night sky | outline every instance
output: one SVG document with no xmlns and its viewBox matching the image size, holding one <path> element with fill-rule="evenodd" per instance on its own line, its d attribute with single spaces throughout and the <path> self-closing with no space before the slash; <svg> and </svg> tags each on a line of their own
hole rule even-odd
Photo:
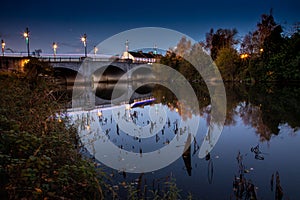
<svg viewBox="0 0 300 200">
<path fill-rule="evenodd" d="M 58 53 L 82 53 L 83 46 L 79 38 L 86 32 L 88 39 L 88 51 L 92 50 L 93 46 L 96 45 L 107 38 L 123 31 L 134 28 L 145 27 L 162 27 L 176 30 L 188 35 L 197 41 L 204 40 L 205 34 L 211 28 L 237 28 L 240 38 L 246 33 L 255 29 L 257 23 L 260 19 L 261 14 L 268 13 L 273 7 L 273 14 L 276 21 L 282 25 L 288 30 L 292 24 L 300 21 L 300 0 L 255 0 L 251 1 L 239 0 L 226 1 L 222 0 L 213 0 L 203 1 L 199 0 L 169 1 L 121 1 L 117 0 L 103 1 L 98 0 L 72 1 L 59 1 L 55 0 L 49 1 L 10 1 L 6 0 L 1 2 L 0 23 L 0 38 L 5 40 L 6 46 L 16 52 L 26 52 L 26 46 L 22 34 L 27 26 L 30 31 L 30 48 L 32 52 L 35 49 L 42 49 L 43 53 L 52 53 L 52 42 L 58 42 Z"/>
</svg>

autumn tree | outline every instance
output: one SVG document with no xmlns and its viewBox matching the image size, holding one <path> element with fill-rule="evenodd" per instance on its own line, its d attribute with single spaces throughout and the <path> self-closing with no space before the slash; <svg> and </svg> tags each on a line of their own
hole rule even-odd
<svg viewBox="0 0 300 200">
<path fill-rule="evenodd" d="M 180 56 L 182 56 L 186 55 L 190 52 L 192 45 L 190 40 L 188 40 L 184 35 L 178 43 L 175 49 L 174 53 L 175 53 Z"/>
</svg>

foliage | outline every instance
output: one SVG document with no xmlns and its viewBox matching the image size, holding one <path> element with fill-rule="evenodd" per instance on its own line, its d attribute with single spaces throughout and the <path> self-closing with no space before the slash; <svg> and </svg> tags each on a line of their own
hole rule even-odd
<svg viewBox="0 0 300 200">
<path fill-rule="evenodd" d="M 162 187 L 165 188 L 161 190 L 155 189 L 156 190 L 151 190 L 148 192 L 146 192 L 147 185 L 146 184 L 144 190 L 142 190 L 139 188 L 137 188 L 129 184 L 128 186 L 127 195 L 127 199 L 134 200 L 140 199 L 138 200 L 147 199 L 159 200 L 162 199 L 170 200 L 177 199 L 183 199 L 183 197 L 181 195 L 181 190 L 178 189 L 175 178 L 171 178 L 171 179 L 164 182 L 163 181 Z M 187 197 L 187 199 L 192 199 L 192 195 L 190 193 Z"/>
<path fill-rule="evenodd" d="M 240 67 L 240 61 L 239 56 L 236 50 L 232 48 L 224 48 L 219 51 L 219 54 L 215 62 L 219 69 L 222 76 L 223 80 L 227 80 L 234 81 L 237 76 L 239 65 Z"/>
<path fill-rule="evenodd" d="M 25 74 L 8 74 L 0 76 L 1 83 L 0 88 L 1 97 L 0 102 L 0 155 L 1 165 L 0 169 L 1 179 L 1 186 L 0 191 L 3 196 L 10 199 L 60 199 L 58 198 L 71 199 L 85 198 L 89 199 L 102 198 L 102 193 L 97 179 L 97 175 L 92 162 L 84 160 L 79 152 L 79 142 L 76 130 L 71 126 L 66 126 L 67 118 L 62 118 L 64 104 L 58 101 L 57 92 L 60 89 L 54 84 L 54 80 L 48 74 L 50 67 L 43 68 L 44 64 L 35 60 L 28 63 Z"/>
<path fill-rule="evenodd" d="M 271 10 L 269 14 L 261 14 L 261 20 L 258 22 L 255 30 L 245 35 L 240 45 L 241 59 L 237 58 L 236 53 L 233 53 L 234 45 L 239 42 L 234 38 L 237 32 L 235 29 L 218 29 L 215 33 L 212 28 L 206 35 L 206 41 L 204 45 L 210 52 L 212 59 L 216 61 L 224 81 L 234 81 L 236 80 L 264 82 L 275 81 L 300 81 L 300 65 L 299 61 L 300 56 L 299 41 L 299 28 L 288 34 L 289 35 L 283 34 L 283 27 L 275 21 Z M 231 54 L 229 49 L 232 49 Z"/>
<path fill-rule="evenodd" d="M 179 42 L 176 47 L 174 51 L 172 50 L 167 51 L 166 55 L 160 59 L 160 63 L 170 67 L 178 71 L 182 75 L 190 82 L 203 82 L 205 77 L 205 80 L 210 80 L 214 78 L 214 68 L 212 67 L 213 63 L 209 55 L 204 51 L 204 47 L 202 43 L 198 43 L 191 45 L 191 41 L 187 40 L 184 36 Z M 159 72 L 159 67 L 154 67 L 155 71 Z M 168 77 L 171 78 L 173 77 Z"/>
</svg>

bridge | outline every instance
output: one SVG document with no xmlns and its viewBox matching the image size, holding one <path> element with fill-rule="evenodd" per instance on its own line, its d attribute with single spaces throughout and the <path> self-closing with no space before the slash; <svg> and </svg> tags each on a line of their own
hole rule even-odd
<svg viewBox="0 0 300 200">
<path fill-rule="evenodd" d="M 99 57 L 78 57 L 65 56 L 57 57 L 51 56 L 47 57 L 39 56 L 38 59 L 47 63 L 54 67 L 58 79 L 73 89 L 73 93 L 81 94 L 73 98 L 72 107 L 84 107 L 87 109 L 92 109 L 97 105 L 103 105 L 110 104 L 113 100 L 120 103 L 125 101 L 129 102 L 133 99 L 138 99 L 149 98 L 151 90 L 148 88 L 144 92 L 142 88 L 139 93 L 134 91 L 147 79 L 152 77 L 151 67 L 151 63 L 135 62 L 126 59 L 124 60 L 113 57 L 107 57 L 103 58 Z M 29 61 L 31 57 L 14 57 L 4 56 L 0 58 L 0 68 L 8 70 L 23 70 L 25 64 Z M 121 76 L 123 83 L 118 85 L 118 94 L 112 99 L 106 97 L 111 95 L 115 88 L 115 83 L 120 80 Z M 140 70 L 136 67 L 143 66 L 148 67 Z M 138 70 L 131 70 L 135 68 Z"/>
<path fill-rule="evenodd" d="M 103 103 L 116 105 L 117 104 L 129 103 L 135 99 L 148 98 L 151 96 L 151 87 L 139 89 L 145 81 L 152 78 L 152 74 L 151 65 L 146 63 L 134 63 L 129 60 L 97 60 L 89 58 L 85 58 L 83 62 L 51 62 L 51 65 L 56 69 L 72 70 L 77 72 L 73 88 L 73 92 L 72 107 L 75 108 L 79 107 L 84 108 L 87 110 L 94 109 L 96 105 L 103 104 Z M 68 79 L 66 83 L 73 81 Z M 139 66 L 143 66 L 143 68 L 139 68 Z M 72 79 L 73 77 L 68 77 Z"/>
</svg>

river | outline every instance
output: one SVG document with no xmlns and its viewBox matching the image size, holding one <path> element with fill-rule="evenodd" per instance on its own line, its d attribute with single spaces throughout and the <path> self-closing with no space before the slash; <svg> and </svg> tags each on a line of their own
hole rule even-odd
<svg viewBox="0 0 300 200">
<path fill-rule="evenodd" d="M 296 84 L 258 84 L 254 85 L 236 84 L 226 84 L 226 116 L 224 126 L 211 124 L 212 120 L 216 123 L 217 116 L 212 116 L 212 108 L 207 88 L 195 84 L 193 88 L 197 96 L 198 106 L 179 101 L 173 93 L 165 87 L 153 85 L 147 87 L 147 95 L 140 99 L 131 99 L 128 104 L 108 105 L 103 105 L 90 110 L 74 110 L 69 113 L 74 123 L 78 125 L 79 134 L 86 148 L 86 153 L 92 156 L 107 173 L 111 175 L 115 189 L 121 190 L 123 181 L 136 185 L 147 190 L 158 190 L 166 180 L 174 180 L 183 197 L 191 193 L 194 199 L 245 199 L 251 195 L 259 199 L 300 199 L 299 184 L 300 186 L 300 161 L 299 157 L 300 145 L 300 87 Z M 212 130 L 216 128 L 223 128 L 221 132 Z M 104 94 L 97 90 L 96 94 Z M 107 90 L 105 94 L 111 95 Z"/>
</svg>

